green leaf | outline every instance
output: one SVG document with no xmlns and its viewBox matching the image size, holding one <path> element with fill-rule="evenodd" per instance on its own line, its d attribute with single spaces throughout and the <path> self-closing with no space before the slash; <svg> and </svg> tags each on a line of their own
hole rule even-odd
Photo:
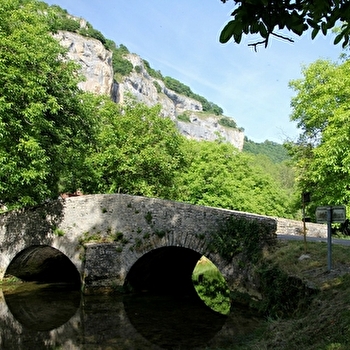
<svg viewBox="0 0 350 350">
<path fill-rule="evenodd" d="M 233 21 L 228 22 L 222 31 L 221 31 L 219 39 L 220 43 L 227 43 L 231 38 L 234 35 L 236 24 L 235 20 L 231 20 Z"/>
<path fill-rule="evenodd" d="M 334 45 L 337 45 L 343 38 L 343 34 L 341 33 L 337 35 L 334 40 Z"/>
<path fill-rule="evenodd" d="M 241 41 L 242 37 L 242 33 L 238 34 L 234 34 L 233 38 L 234 36 L 234 40 L 238 45 Z"/>
<path fill-rule="evenodd" d="M 260 22 L 259 25 L 259 31 L 261 36 L 266 39 L 268 36 L 268 32 L 266 27 L 264 23 L 262 22 Z"/>
<path fill-rule="evenodd" d="M 319 26 L 317 22 L 316 21 L 309 18 L 308 17 L 307 22 L 311 27 L 315 29 L 315 28 L 319 28 Z"/>
<path fill-rule="evenodd" d="M 312 41 L 314 38 L 315 40 L 315 36 L 316 37 L 318 33 L 320 28 L 314 28 L 311 34 Z"/>
</svg>

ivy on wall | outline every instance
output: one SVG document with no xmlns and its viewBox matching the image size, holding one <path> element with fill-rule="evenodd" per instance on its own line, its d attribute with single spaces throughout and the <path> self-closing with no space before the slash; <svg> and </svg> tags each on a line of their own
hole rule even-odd
<svg viewBox="0 0 350 350">
<path fill-rule="evenodd" d="M 229 262 L 239 253 L 243 253 L 246 258 L 254 264 L 262 257 L 262 249 L 266 242 L 271 240 L 271 228 L 269 224 L 265 222 L 243 218 L 239 218 L 231 216 L 221 224 L 218 230 L 212 234 L 208 247 L 209 251 L 220 254 L 223 258 Z"/>
</svg>

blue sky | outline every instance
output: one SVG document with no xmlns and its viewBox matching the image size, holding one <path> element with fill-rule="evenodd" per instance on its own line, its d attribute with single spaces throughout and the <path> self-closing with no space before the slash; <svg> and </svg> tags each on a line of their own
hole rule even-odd
<svg viewBox="0 0 350 350">
<path fill-rule="evenodd" d="M 113 40 L 117 45 L 124 44 L 129 50 L 147 60 L 155 70 L 160 70 L 163 75 L 177 79 L 190 87 L 192 91 L 223 108 L 224 114 L 235 119 L 239 127 L 243 127 L 248 138 L 256 142 L 268 140 L 281 143 L 288 138 L 295 139 L 298 134 L 297 126 L 289 120 L 291 112 L 290 101 L 295 92 L 288 87 L 289 80 L 301 78 L 301 67 L 309 64 L 320 58 L 337 60 L 341 52 L 341 47 L 332 45 L 333 37 L 321 36 L 312 42 L 309 32 L 300 37 L 288 35 L 296 41 L 291 43 L 273 39 L 267 49 L 260 47 L 256 53 L 247 44 L 253 42 L 252 38 L 243 39 L 240 45 L 232 43 L 220 44 L 218 39 L 221 30 L 230 17 L 233 7 L 233 2 L 223 3 L 219 0 L 178 0 L 174 1 L 158 0 L 48 0 L 48 5 L 56 4 L 67 10 L 70 14 L 84 18 L 88 21 L 107 38 Z"/>
</svg>

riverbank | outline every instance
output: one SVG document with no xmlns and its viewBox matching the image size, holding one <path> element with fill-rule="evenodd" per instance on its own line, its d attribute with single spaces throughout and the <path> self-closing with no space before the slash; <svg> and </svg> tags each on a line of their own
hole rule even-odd
<svg viewBox="0 0 350 350">
<path fill-rule="evenodd" d="M 268 319 L 263 328 L 248 343 L 231 349 L 258 350 L 272 349 L 295 350 L 322 350 L 343 350 L 350 349 L 350 247 L 333 244 L 332 250 L 332 270 L 328 272 L 327 263 L 327 245 L 323 243 L 307 243 L 306 248 L 303 242 L 285 241 L 279 243 L 272 252 L 267 253 L 266 259 L 276 265 L 290 276 L 298 277 L 318 292 L 312 297 L 308 306 L 303 303 L 290 317 L 282 318 Z M 279 287 L 283 290 L 283 286 Z"/>
</svg>

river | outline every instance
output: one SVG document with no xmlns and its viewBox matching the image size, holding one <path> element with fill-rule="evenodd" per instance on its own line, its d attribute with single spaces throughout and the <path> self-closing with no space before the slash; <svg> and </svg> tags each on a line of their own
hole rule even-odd
<svg viewBox="0 0 350 350">
<path fill-rule="evenodd" d="M 25 283 L 16 287 L 0 290 L 0 349 L 4 350 L 77 349 L 119 350 L 168 349 L 231 349 L 233 345 L 243 343 L 262 322 L 246 309 L 235 307 L 229 315 L 225 316 L 211 310 L 198 298 L 182 296 L 171 296 L 142 294 L 118 295 L 99 295 L 87 296 L 63 284 L 45 284 Z"/>
</svg>

